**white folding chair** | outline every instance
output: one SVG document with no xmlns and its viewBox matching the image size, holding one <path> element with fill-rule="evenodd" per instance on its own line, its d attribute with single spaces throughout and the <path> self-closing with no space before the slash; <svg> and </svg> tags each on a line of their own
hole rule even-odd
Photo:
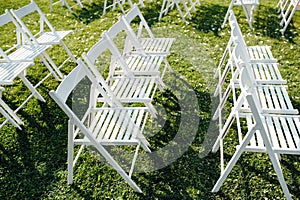
<svg viewBox="0 0 300 200">
<path fill-rule="evenodd" d="M 196 7 L 197 5 L 199 6 L 201 5 L 199 1 L 200 0 L 163 0 L 161 9 L 159 17 L 159 22 L 163 16 L 167 15 L 168 11 L 173 9 L 174 5 L 175 5 L 182 19 L 186 24 L 187 22 L 185 18 L 187 18 L 185 17 L 191 18 L 191 11 L 196 11 Z M 182 11 L 181 6 L 180 8 L 181 3 L 185 11 Z"/>
<path fill-rule="evenodd" d="M 233 6 L 241 6 L 244 12 L 248 23 L 251 29 L 253 29 L 253 27 L 252 25 L 254 21 L 254 12 L 256 8 L 259 4 L 259 0 L 232 0 L 229 6 L 227 11 L 223 22 L 222 27 L 223 29 L 225 26 L 227 21 L 230 14 L 231 9 L 232 11 Z"/>
<path fill-rule="evenodd" d="M 110 46 L 109 42 L 105 39 L 100 39 L 87 53 L 83 53 L 82 56 L 86 63 L 88 67 L 91 71 L 100 84 L 104 87 L 106 91 L 112 99 L 117 104 L 121 105 L 123 103 L 142 103 L 146 105 L 149 109 L 153 117 L 155 117 L 157 113 L 156 110 L 152 104 L 152 101 L 157 87 L 156 82 L 156 77 L 148 76 L 118 76 L 108 77 L 108 80 L 105 80 L 101 73 L 96 67 L 102 67 L 98 64 L 101 59 L 101 54 L 107 50 L 113 53 L 115 49 Z M 121 56 L 120 58 L 121 60 L 120 64 L 125 66 L 125 68 L 129 68 Z M 103 98 L 98 98 L 98 101 L 103 101 Z"/>
<path fill-rule="evenodd" d="M 61 4 L 61 6 L 66 6 L 71 13 L 72 13 L 72 8 L 76 6 L 80 6 L 78 7 L 83 8 L 83 4 L 82 4 L 81 0 L 76 0 L 76 1 L 74 0 L 72 5 L 70 6 L 68 2 L 66 1 L 68 0 L 50 0 L 50 12 L 52 12 L 53 8 L 53 6 L 57 4 Z M 92 0 L 89 1 L 92 3 Z M 74 3 L 75 1 L 75 5 Z"/>
<path fill-rule="evenodd" d="M 113 76 L 117 75 L 129 74 L 135 76 L 149 76 L 156 77 L 157 83 L 159 87 L 164 88 L 164 82 L 163 84 L 161 73 L 164 73 L 165 69 L 161 69 L 161 65 L 163 60 L 165 59 L 166 55 L 154 54 L 145 54 L 141 55 L 141 53 L 134 54 L 122 55 L 118 47 L 115 42 L 118 35 L 127 30 L 125 24 L 120 20 L 111 26 L 109 30 L 104 31 L 102 35 L 103 39 L 107 40 L 113 53 L 112 59 L 110 67 L 109 77 L 113 77 Z M 123 46 L 121 44 L 121 49 Z M 135 42 L 138 43 L 138 41 Z"/>
<path fill-rule="evenodd" d="M 247 70 L 252 73 L 249 74 L 249 79 L 256 83 L 255 88 L 253 85 L 253 92 L 255 92 L 258 98 L 259 104 L 260 102 L 262 112 L 265 113 L 288 114 L 298 114 L 298 110 L 294 108 L 288 94 L 286 85 L 278 84 L 270 84 L 271 82 L 270 80 L 267 84 L 263 84 L 255 79 L 252 67 L 248 60 L 243 59 L 240 55 L 241 49 L 240 51 L 239 44 L 237 44 L 233 51 L 232 55 L 232 59 L 235 66 L 235 68 L 233 71 L 231 66 L 231 71 L 232 75 L 224 93 L 220 90 L 224 89 L 220 87 L 218 88 L 219 96 L 219 104 L 213 116 L 214 121 L 219 117 L 219 126 L 221 129 L 223 125 L 222 122 L 222 109 L 231 93 L 233 97 L 233 104 L 237 102 L 236 91 L 240 86 L 237 81 L 240 73 L 242 69 L 238 63 L 247 63 L 246 67 L 250 67 Z M 246 104 L 243 108 L 245 111 L 250 109 Z M 224 81 L 221 85 L 225 86 Z"/>
<path fill-rule="evenodd" d="M 60 31 L 56 31 L 55 29 L 35 2 L 31 0 L 31 3 L 17 10 L 10 9 L 12 14 L 16 19 L 19 23 L 24 31 L 28 34 L 32 41 L 41 45 L 56 45 L 60 44 L 64 49 L 67 52 L 68 58 L 64 60 L 58 68 L 60 68 L 70 59 L 76 63 L 76 59 L 75 57 L 67 46 L 63 40 L 67 36 L 73 32 L 72 30 Z M 37 28 L 33 26 L 34 30 L 30 30 L 28 25 L 32 25 L 33 24 L 39 24 L 39 30 L 34 35 L 33 32 Z M 35 14 L 38 13 L 39 19 L 36 19 L 37 15 Z"/>
<path fill-rule="evenodd" d="M 17 29 L 11 31 L 16 34 L 16 44 L 6 44 L 12 46 L 4 52 L 3 50 L 1 53 L 6 54 L 5 58 L 11 62 L 20 62 L 24 61 L 28 62 L 33 62 L 35 58 L 39 57 L 44 64 L 50 72 L 50 73 L 47 77 L 52 74 L 58 82 L 59 80 L 63 79 L 63 75 L 50 57 L 46 51 L 53 46 L 49 45 L 41 45 L 33 41 L 20 26 L 19 24 L 7 9 L 5 13 L 1 17 L 0 26 L 8 26 L 12 23 Z M 5 30 L 5 27 L 2 28 Z"/>
<path fill-rule="evenodd" d="M 147 117 L 147 108 L 141 107 L 119 107 L 114 105 L 98 82 L 86 67 L 82 61 L 78 61 L 78 66 L 70 72 L 68 76 L 63 80 L 55 91 L 50 91 L 50 95 L 61 108 L 69 118 L 68 125 L 68 183 L 72 185 L 73 169 L 77 160 L 84 147 L 89 145 L 94 147 L 136 192 L 143 192 L 136 184 L 131 177 L 138 154 L 139 147 L 142 146 L 144 150 L 150 153 L 149 144 L 145 137 L 142 134 Z M 83 117 L 79 117 L 74 110 L 76 106 L 69 106 L 66 101 L 73 98 L 71 94 L 84 78 L 91 82 L 90 92 L 88 94 L 91 98 L 86 102 L 87 108 Z M 136 146 L 136 147 L 129 173 L 126 172 L 105 147 L 106 146 Z M 106 99 L 109 106 L 96 107 L 95 104 L 94 93 L 101 93 Z M 74 145 L 80 145 L 81 147 L 74 160 Z"/>
<path fill-rule="evenodd" d="M 126 24 L 128 30 L 132 29 L 135 36 L 143 47 L 143 50 L 147 53 L 164 53 L 168 55 L 170 53 L 170 49 L 172 45 L 175 40 L 175 38 L 159 38 L 155 37 L 155 36 L 151 30 L 138 6 L 139 5 L 134 5 L 134 7 L 130 10 L 123 16 L 121 20 L 123 20 Z M 139 25 L 137 31 L 134 31 L 135 30 L 131 24 L 136 19 L 140 20 L 139 21 Z M 130 52 L 134 50 L 134 49 L 127 46 L 127 51 Z"/>
<path fill-rule="evenodd" d="M 126 12 L 123 7 L 123 6 L 126 2 L 126 0 L 113 0 L 112 4 L 108 5 L 108 1 L 106 0 L 104 0 L 103 15 L 106 14 L 107 9 L 113 8 L 111 9 L 114 10 L 117 4 L 118 4 L 118 5 L 124 15 Z M 139 5 L 142 5 L 140 6 L 145 7 L 143 0 L 139 0 Z M 127 0 L 130 6 L 131 9 L 133 6 L 133 4 L 131 0 Z"/>
<path fill-rule="evenodd" d="M 32 43 L 26 35 L 10 13 L 6 10 L 5 14 L 0 16 L 0 25 L 5 31 L 5 28 L 14 23 L 17 31 L 13 30 L 10 32 L 15 32 L 17 36 L 16 39 L 18 44 L 12 44 L 8 43 L 7 46 L 11 47 L 4 51 L 0 47 L 0 60 L 3 64 L 3 72 L 5 76 L 6 72 L 11 77 L 3 77 L 9 80 L 7 81 L 13 82 L 13 79 L 17 76 L 19 77 L 32 93 L 35 97 L 42 101 L 46 101 L 39 93 L 36 89 L 49 75 L 53 74 L 55 78 L 60 79 L 59 74 L 57 74 L 55 70 L 58 70 L 53 62 L 49 56 L 45 51 L 52 46 L 48 45 L 41 45 Z M 40 58 L 48 69 L 49 69 L 50 73 L 39 82 L 36 86 L 32 86 L 32 85 L 25 76 L 26 74 L 26 68 L 32 64 L 36 58 Z M 22 42 L 20 38 L 20 34 L 24 34 L 23 41 L 26 41 L 26 44 L 22 44 Z"/>
<path fill-rule="evenodd" d="M 300 0 L 279 0 L 278 6 L 279 8 L 279 17 L 281 20 L 280 24 L 282 27 L 281 31 L 283 35 L 296 11 L 300 10 Z"/>
<path fill-rule="evenodd" d="M 289 154 L 300 155 L 300 115 L 268 114 L 263 113 L 258 98 L 253 90 L 253 84 L 256 84 L 250 78 L 247 67 L 243 67 L 240 76 L 241 93 L 228 118 L 218 137 L 213 149 L 214 153 L 220 146 L 221 162 L 221 174 L 211 192 L 217 192 L 244 151 L 257 152 L 266 152 L 269 156 L 278 178 L 286 199 L 292 199 L 283 175 L 279 160 L 280 158 L 280 154 Z M 224 146 L 223 141 L 235 118 L 238 125 L 238 144 L 235 152 L 225 168 L 224 161 Z M 249 104 L 251 112 L 243 112 L 241 108 L 244 103 Z M 241 120 L 245 120 L 247 125 L 246 131 L 242 131 L 241 124 Z"/>
<path fill-rule="evenodd" d="M 174 42 L 175 42 L 175 38 L 159 38 L 155 37 L 139 8 L 136 4 L 134 7 L 123 16 L 120 20 L 124 22 L 127 30 L 127 34 L 131 36 L 126 40 L 124 52 L 125 55 L 130 54 L 138 53 L 154 55 L 169 56 L 171 47 Z M 162 72 L 161 77 L 163 77 L 166 70 L 167 69 L 172 72 L 173 71 L 166 57 L 164 59 L 165 67 Z M 137 18 L 140 22 L 136 32 L 131 24 Z"/>
<path fill-rule="evenodd" d="M 219 118 L 220 122 L 218 123 L 222 124 L 221 117 L 221 112 L 228 97 L 232 91 L 233 95 L 233 99 L 236 100 L 235 93 L 235 87 L 238 87 L 237 80 L 240 71 L 235 63 L 237 59 L 234 59 L 233 50 L 239 53 L 236 57 L 248 63 L 254 79 L 257 83 L 264 84 L 273 84 L 277 85 L 286 84 L 286 80 L 283 79 L 280 72 L 278 68 L 279 65 L 277 61 L 273 56 L 271 51 L 271 47 L 267 46 L 246 46 L 245 42 L 237 21 L 232 10 L 230 12 L 229 22 L 231 27 L 231 36 L 226 48 L 223 54 L 217 69 L 215 73 L 215 78 L 218 78 L 218 82 L 214 93 L 214 97 L 219 96 L 219 103 L 217 108 L 213 116 L 214 121 Z M 284 87 L 278 86 L 274 86 L 285 94 L 287 95 L 285 85 Z M 268 94 L 261 91 L 262 96 Z M 270 87 L 265 87 L 266 92 L 268 89 Z M 231 78 L 227 78 L 230 73 Z M 230 80 L 229 82 L 225 83 L 226 80 Z M 289 107 L 292 112 L 292 107 L 288 106 Z M 282 99 L 285 99 L 284 94 Z M 290 102 L 289 98 L 287 102 Z M 283 105 L 287 105 L 284 102 Z M 281 106 L 277 106 L 278 108 Z"/>
</svg>

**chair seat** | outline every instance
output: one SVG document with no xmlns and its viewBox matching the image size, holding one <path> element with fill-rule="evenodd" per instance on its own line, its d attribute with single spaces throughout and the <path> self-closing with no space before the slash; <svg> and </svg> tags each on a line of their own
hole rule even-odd
<svg viewBox="0 0 300 200">
<path fill-rule="evenodd" d="M 23 62 L 21 63 L 0 63 L 0 85 L 5 84 L 13 84 L 14 79 L 21 73 L 25 70 L 31 65 L 34 63 L 30 62 Z"/>
<path fill-rule="evenodd" d="M 169 53 L 172 45 L 175 40 L 175 38 L 139 38 L 140 42 L 144 48 L 144 49 L 146 52 L 147 53 Z"/>
<path fill-rule="evenodd" d="M 299 122 L 300 116 L 298 115 L 263 115 L 263 121 L 269 136 L 274 151 L 278 153 L 293 154 L 300 154 L 300 120 Z M 267 152 L 261 135 L 257 130 L 251 139 L 249 144 L 246 148 L 247 151 L 251 151 L 258 152 L 256 151 Z M 253 118 L 252 114 L 246 114 L 247 125 L 249 129 L 254 126 Z"/>
<path fill-rule="evenodd" d="M 56 31 L 55 33 L 51 32 L 44 32 L 37 38 L 37 42 L 40 44 L 59 44 L 62 39 L 73 32 L 72 30 L 67 30 L 69 31 Z"/>
<path fill-rule="evenodd" d="M 114 93 L 122 102 L 126 101 L 131 102 L 135 101 L 135 100 L 140 102 L 143 98 L 144 100 L 145 101 L 151 101 L 151 96 L 156 82 L 155 78 L 151 77 L 145 77 L 141 78 L 137 77 L 131 78 L 126 78 L 120 77 L 122 78 L 115 78 L 112 84 L 111 89 Z"/>
<path fill-rule="evenodd" d="M 11 60 L 16 61 L 20 60 L 27 61 L 32 61 L 38 56 L 44 52 L 49 48 L 52 46 L 48 45 L 34 45 L 36 46 L 28 45 L 22 45 L 21 47 L 15 50 L 15 51 L 8 55 L 8 58 Z"/>
<path fill-rule="evenodd" d="M 268 63 L 260 62 L 262 63 L 256 62 L 258 63 L 252 63 L 251 66 L 254 77 L 257 82 L 257 83 L 262 84 L 286 84 L 287 82 L 286 80 L 282 78 L 281 74 L 278 67 L 280 65 L 277 63 Z"/>
<path fill-rule="evenodd" d="M 255 93 L 256 93 L 260 103 L 262 110 L 262 112 L 267 113 L 274 113 L 281 114 L 285 113 L 292 114 L 298 114 L 298 110 L 293 108 L 293 106 L 288 94 L 286 86 L 276 85 L 260 85 L 256 87 L 255 88 Z M 246 104 L 246 108 L 248 107 Z"/>
<path fill-rule="evenodd" d="M 247 50 L 251 61 L 254 62 L 257 60 L 267 62 L 277 62 L 277 61 L 273 56 L 271 51 L 271 47 L 269 46 L 247 46 Z"/>
<path fill-rule="evenodd" d="M 158 75 L 160 74 L 159 70 L 162 62 L 165 57 L 166 56 L 158 56 L 152 55 L 144 56 L 132 55 L 130 56 L 126 56 L 125 59 L 126 63 L 130 69 L 131 72 L 135 75 L 150 75 L 148 76 L 154 75 Z M 124 69 L 122 68 L 121 67 L 118 71 L 117 67 L 115 73 L 118 74 L 124 74 Z"/>
<path fill-rule="evenodd" d="M 103 143 L 107 145 L 115 145 L 119 144 L 126 145 L 138 144 L 142 141 L 142 145 L 148 145 L 143 149 L 147 150 L 150 145 L 146 139 L 142 135 L 138 135 L 141 126 L 145 119 L 144 115 L 146 114 L 147 108 L 143 108 L 137 109 L 137 107 L 133 107 L 132 109 L 128 108 L 116 108 L 114 109 L 102 107 L 103 108 L 95 109 L 91 112 L 95 112 L 95 116 L 90 123 L 89 129 L 94 135 L 98 142 Z"/>
<path fill-rule="evenodd" d="M 251 6 L 255 5 L 259 5 L 259 0 L 236 0 L 234 4 L 236 6 L 241 6 L 243 1 L 243 5 L 248 6 L 246 5 L 251 5 Z"/>
</svg>

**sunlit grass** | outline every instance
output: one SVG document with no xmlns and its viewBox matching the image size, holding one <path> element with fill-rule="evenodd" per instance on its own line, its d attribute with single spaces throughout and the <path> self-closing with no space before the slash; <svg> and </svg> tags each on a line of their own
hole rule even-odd
<svg viewBox="0 0 300 200">
<path fill-rule="evenodd" d="M 210 129 L 211 108 L 213 108 L 211 96 L 215 86 L 213 75 L 230 36 L 229 24 L 223 30 L 220 27 L 230 1 L 216 0 L 202 2 L 187 24 L 183 23 L 175 8 L 158 22 L 161 1 L 154 0 L 153 2 L 145 2 L 147 8 L 141 8 L 156 37 L 175 37 L 176 41 L 168 59 L 175 73 L 165 77 L 166 84 L 177 91 L 168 90 L 156 93 L 154 104 L 162 109 L 155 126 L 148 123 L 147 132 L 155 131 L 154 136 L 150 137 L 153 152 L 169 144 L 177 132 L 182 115 L 179 100 L 186 100 L 184 94 L 196 95 L 198 107 L 197 114 L 199 118 L 197 132 L 186 152 L 171 164 L 161 169 L 144 173 L 134 173 L 133 178 L 143 191 L 143 195 L 135 193 L 126 182 L 93 151 L 85 150 L 75 169 L 73 186 L 67 185 L 67 117 L 48 95 L 49 91 L 56 88 L 58 84 L 51 76 L 38 89 L 45 98 L 47 103 L 43 103 L 33 98 L 17 113 L 25 124 L 22 131 L 15 129 L 9 122 L 0 130 L 0 199 L 7 199 L 283 199 L 283 193 L 271 164 L 266 154 L 255 154 L 247 153 L 243 155 L 228 177 L 218 193 L 210 192 L 220 173 L 219 154 L 208 153 L 203 156 L 200 152 L 207 150 L 203 144 Z M 288 91 L 295 108 L 300 109 L 300 35 L 300 12 L 295 15 L 292 23 L 284 38 L 279 31 L 280 27 L 276 11 L 276 0 L 263 0 L 255 13 L 254 31 L 250 30 L 241 8 L 234 8 L 236 14 L 246 41 L 250 45 L 270 45 L 274 56 L 279 61 L 281 74 L 288 82 Z M 72 14 L 65 7 L 55 6 L 53 12 L 49 13 L 49 0 L 35 0 L 57 30 L 74 29 L 74 34 L 68 36 L 65 42 L 77 58 L 99 40 L 103 31 L 108 29 L 118 18 L 121 14 L 120 10 L 110 11 L 102 17 L 103 1 L 95 0 L 93 4 L 85 3 L 85 9 L 75 8 Z M 294 199 L 300 198 L 300 163 L 299 156 L 282 156 L 282 166 L 287 183 Z M 6 87 L 3 98 L 12 108 L 16 108 L 29 93 L 21 81 L 17 80 L 13 86 Z M 28 78 L 35 83 L 48 71 L 40 61 L 28 71 Z M 0 0 L 0 15 L 5 9 L 16 8 L 29 4 L 30 0 Z M 5 29 L 0 41 L 1 47 L 16 36 Z M 59 63 L 63 56 L 62 49 L 53 48 L 48 52 Z M 226 159 L 230 158 L 236 148 L 232 145 L 225 153 Z M 74 67 L 71 63 L 62 69 L 66 75 Z M 234 144 L 233 138 L 226 142 Z M 190 91 L 183 91 L 184 86 Z M 236 135 L 232 130 L 231 135 Z"/>
</svg>

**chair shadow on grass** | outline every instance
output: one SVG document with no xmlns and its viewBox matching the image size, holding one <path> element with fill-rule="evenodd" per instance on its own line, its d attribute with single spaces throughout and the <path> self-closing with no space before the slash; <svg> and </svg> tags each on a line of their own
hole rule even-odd
<svg viewBox="0 0 300 200">
<path fill-rule="evenodd" d="M 255 21 L 253 25 L 254 26 L 255 32 L 260 32 L 265 36 L 276 39 L 281 39 L 283 35 L 280 31 L 281 28 L 282 30 L 282 26 L 280 26 L 280 21 L 282 20 L 278 18 L 278 9 L 267 7 L 263 5 L 260 5 L 258 10 L 255 13 Z M 292 20 L 289 25 L 286 31 L 285 32 L 284 37 L 288 39 L 290 43 L 295 43 L 293 39 L 294 38 L 298 36 L 297 30 L 298 29 L 293 26 L 293 20 Z M 264 13 L 265 14 L 260 14 L 260 13 Z M 262 17 L 262 16 L 266 16 L 267 17 Z"/>
<path fill-rule="evenodd" d="M 213 32 L 215 36 L 218 36 L 220 29 L 221 31 L 221 26 L 223 22 L 225 15 L 227 11 L 228 7 L 214 4 L 204 4 L 197 8 L 197 9 L 196 13 L 192 13 L 192 17 L 189 20 L 195 28 L 206 33 Z"/>
<path fill-rule="evenodd" d="M 74 10 L 73 14 L 75 18 L 85 24 L 88 24 L 102 17 L 107 17 L 105 15 L 112 16 L 110 15 L 116 15 L 116 19 L 117 19 L 117 15 L 123 15 L 122 11 L 121 10 L 117 4 L 115 8 L 115 9 L 110 8 L 106 10 L 106 13 L 104 16 L 103 13 L 104 4 L 102 1 L 101 3 L 97 2 L 97 3 L 93 2 L 93 3 L 84 4 L 84 7 L 75 9 Z M 149 26 L 153 24 L 158 21 L 159 12 L 156 11 L 161 9 L 159 4 L 150 4 L 145 7 L 139 6 Z M 124 3 L 123 7 L 126 13 L 130 8 L 130 7 L 128 3 Z M 111 5 L 113 0 L 109 0 L 107 5 Z M 147 4 L 147 2 L 144 3 Z"/>
<path fill-rule="evenodd" d="M 65 170 L 66 155 L 65 151 L 67 138 L 66 132 L 68 127 L 63 126 L 59 128 L 55 124 L 62 124 L 65 120 L 63 117 L 57 118 L 57 116 L 62 116 L 59 109 L 45 103 L 39 102 L 35 99 L 34 100 L 39 104 L 34 106 L 40 107 L 42 111 L 33 115 L 21 109 L 18 114 L 23 117 L 26 127 L 22 127 L 22 130 L 15 129 L 13 126 L 7 124 L 4 128 L 8 128 L 12 134 L 15 132 L 15 136 L 9 136 L 13 138 L 14 144 L 10 146 L 14 148 L 9 149 L 0 143 L 0 174 L 1 179 L 0 180 L 0 196 L 2 200 L 8 197 L 19 199 L 38 198 L 44 196 L 46 191 L 51 188 L 51 184 L 61 180 L 53 173 L 60 168 Z"/>
<path fill-rule="evenodd" d="M 88 24 L 102 17 L 103 13 L 103 2 L 99 3 L 95 3 L 94 2 L 89 4 L 84 4 L 84 7 L 82 8 L 73 9 L 73 13 L 72 13 L 75 18 L 79 21 L 87 25 Z"/>
</svg>

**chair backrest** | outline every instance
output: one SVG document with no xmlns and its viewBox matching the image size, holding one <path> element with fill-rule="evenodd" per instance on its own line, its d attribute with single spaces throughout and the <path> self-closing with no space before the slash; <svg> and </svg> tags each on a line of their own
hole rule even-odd
<svg viewBox="0 0 300 200">
<path fill-rule="evenodd" d="M 119 67 L 121 67 L 124 71 L 124 73 L 128 76 L 134 77 L 133 76 L 133 74 L 126 62 L 124 58 L 118 48 L 113 39 L 115 38 L 111 38 L 110 33 L 109 35 L 110 31 L 109 29 L 107 33 L 107 31 L 104 31 L 102 34 L 102 39 L 107 41 L 109 45 L 109 48 L 112 54 L 112 61 L 110 67 L 111 71 L 110 75 L 113 75 L 114 71 L 113 73 L 115 67 L 114 63 L 118 63 Z"/>
<path fill-rule="evenodd" d="M 262 107 L 261 107 L 258 95 L 255 90 L 254 88 L 255 88 L 257 84 L 251 71 L 251 68 L 247 62 L 244 62 L 241 60 L 235 64 L 239 65 L 238 68 L 240 69 L 239 74 L 239 83 L 241 90 L 242 95 L 244 95 L 244 98 L 247 99 L 247 102 L 244 102 L 249 105 L 250 109 L 253 114 L 256 113 L 262 113 Z M 250 93 L 250 97 L 249 95 Z"/>
<path fill-rule="evenodd" d="M 16 10 L 11 9 L 10 11 L 14 16 L 18 22 L 26 32 L 26 33 L 30 35 L 31 39 L 34 39 L 35 38 L 31 31 L 30 31 L 28 27 L 22 19 L 23 18 L 26 16 L 32 15 L 38 13 L 39 17 L 39 32 L 34 35 L 37 36 L 45 31 L 46 28 L 50 30 L 51 32 L 56 33 L 55 29 L 54 28 L 50 22 L 48 20 L 42 11 L 34 1 L 35 0 L 31 0 L 31 3 L 28 4 Z"/>
<path fill-rule="evenodd" d="M 238 27 L 234 26 L 231 32 L 231 33 L 233 45 L 236 48 L 239 55 L 242 60 L 246 62 L 250 62 L 250 58 L 248 53 L 247 50 L 247 46 L 245 45 L 245 41 L 243 36 L 240 31 Z"/>
<path fill-rule="evenodd" d="M 77 117 L 70 106 L 67 105 L 67 101 L 71 94 L 74 90 L 77 85 L 85 78 L 87 78 L 91 83 L 91 93 L 90 91 L 91 98 L 99 94 L 103 95 L 103 96 L 108 104 L 112 106 L 114 105 L 111 100 L 109 96 L 106 93 L 106 92 L 98 82 L 93 75 L 86 66 L 83 61 L 79 60 L 78 59 L 78 63 L 77 67 L 72 70 L 60 84 L 57 88 L 56 91 L 50 91 L 51 96 L 70 118 Z M 93 101 L 93 99 L 92 99 L 88 102 L 89 104 L 88 109 L 92 109 L 95 105 Z M 81 118 L 76 120 L 81 121 Z"/>
<path fill-rule="evenodd" d="M 150 38 L 155 38 L 154 35 L 151 30 L 145 19 L 138 6 L 138 5 L 135 4 L 132 9 L 131 9 L 124 15 L 124 19 L 130 24 L 132 23 L 134 19 L 138 18 L 140 21 L 140 23 L 136 34 L 138 38 L 142 36 L 143 28 L 145 28 L 147 33 L 148 34 Z"/>
<path fill-rule="evenodd" d="M 231 9 L 229 17 L 229 23 L 232 31 L 232 35 L 233 33 L 235 37 L 238 37 L 239 41 L 240 39 L 241 44 L 245 46 L 246 47 L 247 45 L 246 44 L 243 36 L 239 25 L 233 11 Z"/>
<path fill-rule="evenodd" d="M 114 48 L 117 47 L 117 42 L 120 47 L 118 48 L 120 53 L 124 55 L 126 54 L 129 47 L 126 45 L 129 45 L 135 49 L 139 54 L 146 55 L 146 54 L 143 47 L 139 41 L 137 36 L 134 31 L 130 25 L 125 19 L 124 17 L 120 17 L 118 21 L 111 26 L 105 33 L 105 36 L 103 37 L 109 37 L 107 38 L 110 42 L 110 40 L 115 41 L 110 45 Z M 118 39 L 120 38 L 116 36 L 118 36 L 125 32 L 126 33 L 126 37 L 124 42 L 123 40 L 123 44 L 119 44 L 120 41 Z"/>
<path fill-rule="evenodd" d="M 6 50 L 5 48 L 4 52 L 1 48 L 0 53 L 4 58 L 8 59 L 8 57 L 4 55 L 13 50 L 17 47 L 21 45 L 22 45 L 22 41 L 26 41 L 27 44 L 32 45 L 33 45 L 32 41 L 30 40 L 30 36 L 27 35 L 21 27 L 8 10 L 5 10 L 5 13 L 0 16 L 0 27 L 7 25 L 11 23 L 14 24 L 15 28 L 16 40 L 16 44 L 5 44 L 11 47 L 10 48 Z M 3 33 L 2 33 L 0 34 L 5 34 Z"/>
<path fill-rule="evenodd" d="M 257 122 L 261 123 L 261 129 L 263 129 L 263 128 L 260 115 L 261 115 L 262 111 L 262 109 L 259 102 L 255 92 L 253 92 L 253 81 L 249 78 L 251 73 L 249 71 L 245 66 L 244 68 L 242 68 L 239 81 L 240 81 L 241 93 L 242 97 L 245 102 L 244 103 L 248 104 L 255 120 L 257 124 Z"/>
<path fill-rule="evenodd" d="M 130 70 L 123 57 L 119 51 L 117 47 L 114 43 L 109 37 L 106 33 L 106 31 L 104 31 L 102 35 L 102 37 L 97 43 L 93 45 L 87 53 L 83 53 L 83 55 L 82 55 L 85 61 L 91 66 L 91 65 L 95 65 L 95 63 L 97 59 L 104 51 L 109 50 L 113 58 L 116 59 L 121 66 L 125 71 L 125 75 L 126 74 L 130 76 L 133 74 L 130 71 Z M 100 77 L 99 71 L 97 74 L 97 70 L 95 70 L 91 69 L 96 76 L 99 77 Z"/>
<path fill-rule="evenodd" d="M 87 66 L 99 84 L 103 85 L 102 86 L 110 97 L 111 97 L 112 102 L 116 105 L 120 106 L 121 104 L 117 99 L 117 98 L 113 92 L 108 85 L 106 81 L 99 70 L 97 69 L 96 64 L 96 60 L 100 59 L 101 54 L 103 54 L 106 50 L 110 50 L 110 52 L 114 51 L 107 40 L 102 38 L 102 39 L 97 42 L 86 54 L 85 51 L 82 55 L 82 57 L 87 65 Z"/>
</svg>

